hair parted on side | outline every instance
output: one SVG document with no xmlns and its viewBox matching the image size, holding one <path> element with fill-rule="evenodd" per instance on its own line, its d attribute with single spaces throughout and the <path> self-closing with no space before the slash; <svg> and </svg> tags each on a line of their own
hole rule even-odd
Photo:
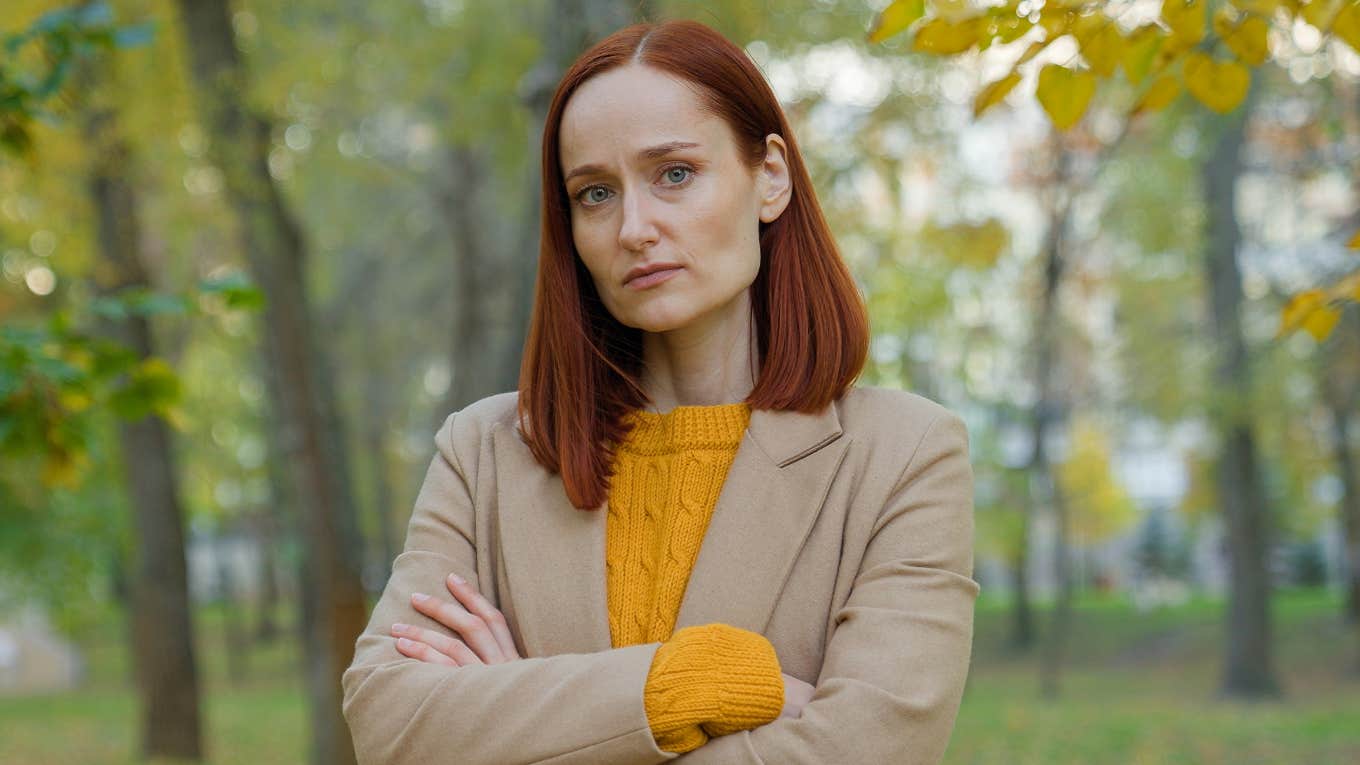
<svg viewBox="0 0 1360 765">
<path fill-rule="evenodd" d="M 598 509 L 607 497 L 614 448 L 628 433 L 622 416 L 648 401 L 639 383 L 642 367 L 642 331 L 620 324 L 605 308 L 573 244 L 569 207 L 560 164 L 559 135 L 563 111 L 571 95 L 590 77 L 633 62 L 650 66 L 696 85 L 706 107 L 728 123 L 750 168 L 758 166 L 765 156 L 765 137 L 773 132 L 785 139 L 793 196 L 777 220 L 760 224 L 760 266 L 750 292 L 760 363 L 758 377 L 746 401 L 752 408 L 817 412 L 842 395 L 860 374 L 867 355 L 869 327 L 865 305 L 839 252 L 814 193 L 807 169 L 777 98 L 757 67 L 743 50 L 706 25 L 686 19 L 656 23 L 639 23 L 616 31 L 581 55 L 564 75 L 552 99 L 543 131 L 541 240 L 534 299 L 519 383 L 518 428 L 537 462 L 561 476 L 568 498 L 579 509 Z"/>
</svg>

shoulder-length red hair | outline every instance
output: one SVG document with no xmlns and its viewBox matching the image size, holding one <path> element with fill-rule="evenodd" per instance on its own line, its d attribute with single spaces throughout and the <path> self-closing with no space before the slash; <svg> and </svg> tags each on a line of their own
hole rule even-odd
<svg viewBox="0 0 1360 765">
<path fill-rule="evenodd" d="M 842 259 L 815 196 L 807 169 L 776 96 L 746 52 L 712 29 L 692 20 L 634 24 L 615 32 L 581 55 L 565 74 L 550 103 L 543 134 L 541 241 L 533 306 L 519 383 L 519 429 L 537 462 L 561 475 L 568 498 L 577 509 L 597 509 L 607 497 L 614 448 L 628 432 L 622 415 L 647 403 L 639 382 L 642 365 L 642 331 L 622 325 L 605 308 L 573 244 L 569 206 L 560 164 L 559 131 L 565 104 L 581 84 L 593 76 L 628 63 L 645 64 L 698 85 L 705 106 L 728 123 L 750 168 L 764 160 L 766 136 L 774 132 L 785 139 L 793 196 L 777 220 L 760 224 L 760 265 L 750 293 L 758 346 L 759 374 L 746 402 L 753 408 L 816 412 L 841 396 L 861 372 L 868 350 L 868 320 L 865 306 Z"/>
</svg>

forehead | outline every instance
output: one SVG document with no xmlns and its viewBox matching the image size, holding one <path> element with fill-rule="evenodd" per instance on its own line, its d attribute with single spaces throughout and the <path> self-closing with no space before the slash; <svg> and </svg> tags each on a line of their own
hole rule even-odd
<svg viewBox="0 0 1360 765">
<path fill-rule="evenodd" d="M 647 66 L 630 64 L 591 77 L 572 94 L 563 112 L 559 136 L 559 149 L 564 172 L 581 163 L 611 162 L 616 155 L 633 156 L 638 149 L 669 141 L 684 140 L 715 148 L 718 142 L 731 140 L 724 122 L 705 109 L 696 90 L 683 80 Z"/>
</svg>

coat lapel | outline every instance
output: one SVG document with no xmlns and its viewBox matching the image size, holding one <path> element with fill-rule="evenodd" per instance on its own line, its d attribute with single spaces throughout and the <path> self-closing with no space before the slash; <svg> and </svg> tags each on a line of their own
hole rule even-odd
<svg viewBox="0 0 1360 765">
<path fill-rule="evenodd" d="M 788 575 L 819 514 L 833 476 L 843 458 L 849 439 L 844 437 L 833 405 L 811 415 L 788 411 L 753 410 L 750 423 L 719 496 L 685 592 L 675 628 L 719 622 L 763 633 Z"/>
<path fill-rule="evenodd" d="M 789 572 L 818 515 L 847 445 L 833 405 L 815 414 L 755 409 L 718 499 L 677 614 L 676 628 L 719 621 L 763 633 Z M 570 505 L 559 475 L 549 473 L 538 464 L 513 428 L 501 427 L 493 435 L 498 481 L 497 531 L 516 619 L 527 656 L 607 650 L 612 644 L 608 624 L 605 566 L 605 524 L 608 510 L 582 511 Z"/>
</svg>

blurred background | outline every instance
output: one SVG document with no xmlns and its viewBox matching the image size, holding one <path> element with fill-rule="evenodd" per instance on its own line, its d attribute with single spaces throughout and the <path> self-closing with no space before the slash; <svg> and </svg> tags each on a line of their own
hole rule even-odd
<svg viewBox="0 0 1360 765">
<path fill-rule="evenodd" d="M 635 19 L 697 18 L 746 48 L 784 103 L 831 225 L 871 309 L 874 341 L 862 383 L 915 390 L 959 412 L 968 422 L 976 481 L 977 620 L 971 673 L 946 763 L 1360 763 L 1360 476 L 1360 5 L 1353 0 L 939 1 L 388 0 L 178 0 L 4 0 L 0 18 L 0 763 L 352 763 L 337 681 L 396 553 L 444 416 L 481 396 L 514 388 L 537 255 L 539 134 L 549 98 L 565 66 L 594 40 Z"/>
</svg>

